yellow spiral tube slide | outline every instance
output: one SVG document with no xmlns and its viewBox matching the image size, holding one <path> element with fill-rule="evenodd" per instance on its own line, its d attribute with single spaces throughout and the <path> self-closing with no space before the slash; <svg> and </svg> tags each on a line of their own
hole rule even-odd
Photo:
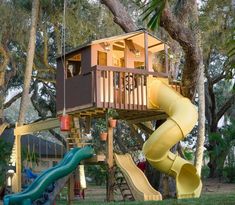
<svg viewBox="0 0 235 205">
<path fill-rule="evenodd" d="M 195 107 L 190 101 L 190 100 L 182 96 L 174 90 L 160 80 L 155 79 L 148 85 L 149 101 L 149 108 L 158 108 L 164 110 L 169 116 L 165 123 L 162 124 L 150 137 L 143 145 L 143 151 L 146 157 L 150 164 L 158 170 L 171 176 L 175 178 L 176 184 L 177 198 L 188 198 L 199 197 L 201 192 L 202 186 L 201 180 L 199 176 L 195 167 L 191 163 L 176 155 L 169 151 L 172 147 L 186 136 L 192 129 L 196 123 L 198 118 L 197 111 Z"/>
</svg>

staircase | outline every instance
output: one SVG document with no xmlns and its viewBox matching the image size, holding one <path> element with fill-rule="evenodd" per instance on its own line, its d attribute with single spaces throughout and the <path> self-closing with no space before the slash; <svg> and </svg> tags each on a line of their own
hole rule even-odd
<svg viewBox="0 0 235 205">
<path fill-rule="evenodd" d="M 115 167 L 115 171 L 114 175 L 115 179 L 115 186 L 120 189 L 120 191 L 122 195 L 124 201 L 133 201 L 135 200 L 130 188 L 126 180 L 121 171 L 118 167 Z"/>
<path fill-rule="evenodd" d="M 72 148 L 81 146 L 81 133 L 79 119 L 78 117 L 74 117 L 73 120 L 73 126 L 70 130 L 70 133 L 68 138 L 67 136 L 68 150 L 69 150 L 73 149 Z"/>
</svg>

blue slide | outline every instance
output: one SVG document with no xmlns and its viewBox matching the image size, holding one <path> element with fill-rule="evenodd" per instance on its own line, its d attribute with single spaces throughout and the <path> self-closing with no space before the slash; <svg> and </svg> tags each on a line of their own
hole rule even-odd
<svg viewBox="0 0 235 205">
<path fill-rule="evenodd" d="M 24 168 L 24 172 L 29 179 L 36 179 L 38 176 L 38 174 L 33 173 L 31 169 L 29 168 Z"/>
<path fill-rule="evenodd" d="M 22 192 L 16 194 L 10 195 L 5 196 L 3 201 L 5 205 L 30 205 L 34 202 L 33 201 L 41 197 L 48 186 L 49 186 L 59 179 L 69 174 L 74 170 L 76 169 L 81 160 L 83 160 L 92 157 L 94 152 L 92 148 L 88 146 L 87 147 L 81 148 L 75 148 L 66 154 L 63 160 L 55 166 L 41 173 L 34 181 L 29 187 Z"/>
</svg>

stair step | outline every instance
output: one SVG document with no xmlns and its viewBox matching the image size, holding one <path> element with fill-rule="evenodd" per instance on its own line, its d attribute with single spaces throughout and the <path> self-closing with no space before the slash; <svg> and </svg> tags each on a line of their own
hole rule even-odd
<svg viewBox="0 0 235 205">
<path fill-rule="evenodd" d="M 114 175 L 115 177 L 115 182 L 116 180 L 115 186 L 119 186 L 117 187 L 119 188 L 122 195 L 124 201 L 129 200 L 129 201 L 133 201 L 134 199 L 133 195 L 127 182 L 123 174 L 119 168 L 117 167 L 116 167 Z"/>
</svg>

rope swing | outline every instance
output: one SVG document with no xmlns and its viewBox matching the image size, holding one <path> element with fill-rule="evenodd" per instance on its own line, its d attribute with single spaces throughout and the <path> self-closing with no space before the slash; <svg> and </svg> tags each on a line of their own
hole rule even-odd
<svg viewBox="0 0 235 205">
<path fill-rule="evenodd" d="M 65 45 L 66 33 L 66 9 L 67 5 L 66 0 L 64 0 L 63 17 L 62 30 L 61 47 L 62 52 L 61 59 L 63 67 L 64 74 L 63 77 L 63 82 L 64 86 L 63 93 L 63 113 L 60 119 L 60 130 L 63 131 L 69 131 L 70 129 L 70 119 L 69 115 L 66 114 L 66 77 L 67 79 L 66 70 L 66 64 L 65 49 L 66 43 Z"/>
</svg>

